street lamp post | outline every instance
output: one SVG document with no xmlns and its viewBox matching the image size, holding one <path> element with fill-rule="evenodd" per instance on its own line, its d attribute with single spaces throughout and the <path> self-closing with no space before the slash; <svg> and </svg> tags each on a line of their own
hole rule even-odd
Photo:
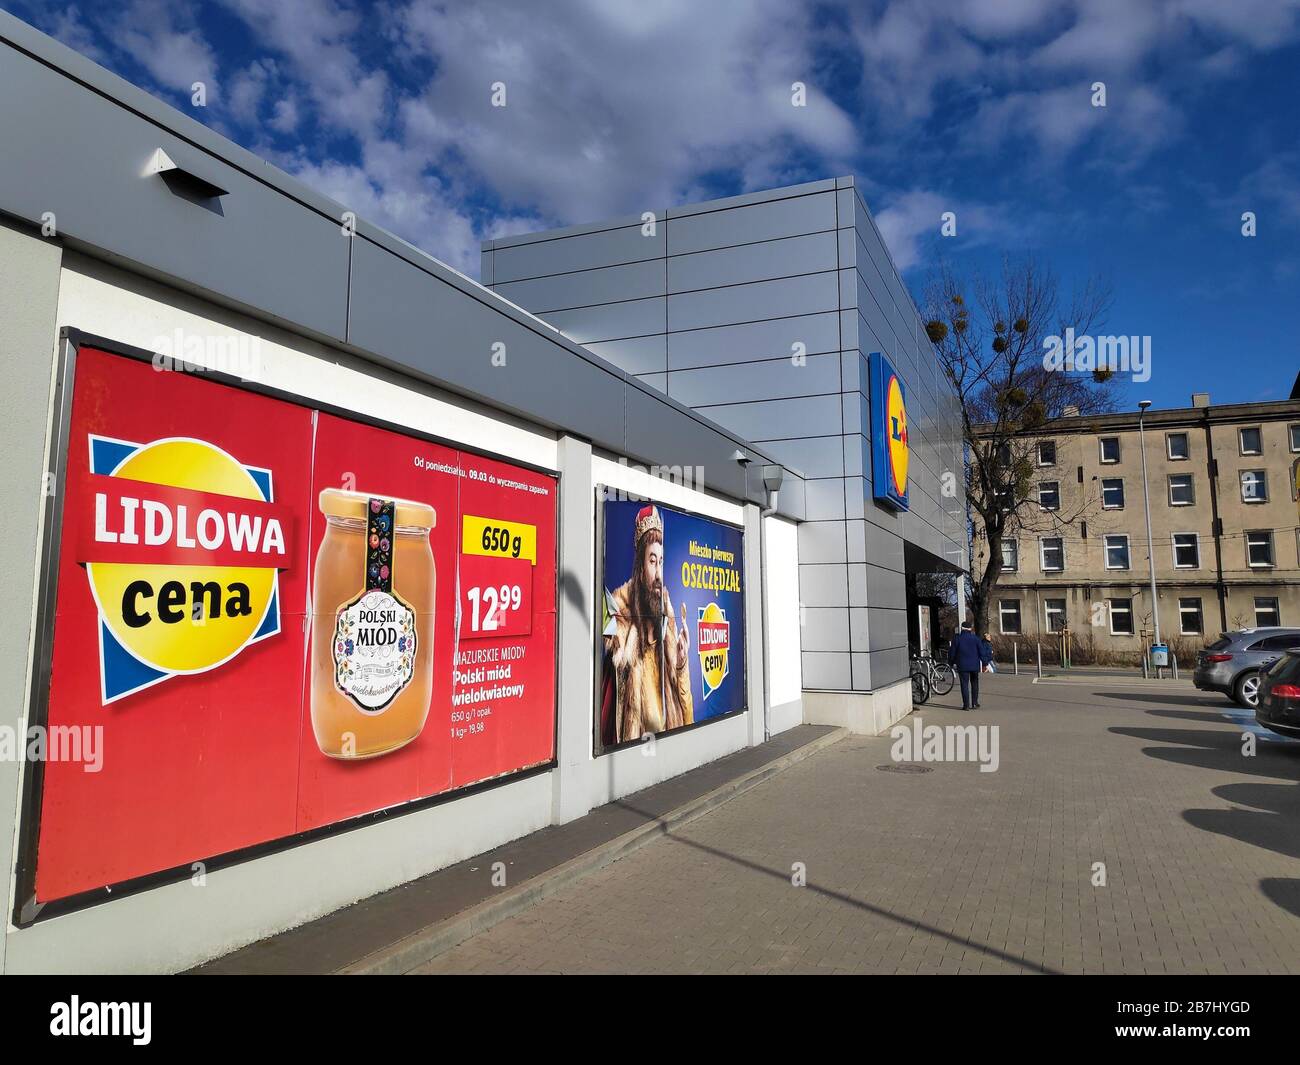
<svg viewBox="0 0 1300 1065">
<path fill-rule="evenodd" d="M 1144 416 L 1147 409 L 1151 405 L 1151 401 L 1145 400 L 1139 402 L 1139 418 L 1140 448 L 1142 455 L 1143 494 L 1147 530 L 1149 565 L 1150 585 L 1153 613 L 1154 643 L 1161 644 L 1154 556 L 1152 528 L 1148 485 L 1147 462 L 1145 449 Z"/>
</svg>

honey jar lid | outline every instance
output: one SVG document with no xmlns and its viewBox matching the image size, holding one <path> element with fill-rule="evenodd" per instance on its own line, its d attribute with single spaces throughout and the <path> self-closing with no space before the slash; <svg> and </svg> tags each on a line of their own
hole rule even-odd
<svg viewBox="0 0 1300 1065">
<path fill-rule="evenodd" d="M 436 524 L 436 513 L 433 507 L 426 504 L 393 497 L 373 497 L 364 493 L 328 488 L 321 491 L 319 498 L 320 511 L 327 516 L 366 520 L 370 498 L 392 498 L 395 504 L 395 524 L 400 527 L 404 526 L 431 530 Z"/>
</svg>

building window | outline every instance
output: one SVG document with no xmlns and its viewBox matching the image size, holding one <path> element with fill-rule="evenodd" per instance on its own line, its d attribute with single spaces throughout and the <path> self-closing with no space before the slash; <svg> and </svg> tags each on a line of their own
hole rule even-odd
<svg viewBox="0 0 1300 1065">
<path fill-rule="evenodd" d="M 1170 460 L 1185 460 L 1189 458 L 1189 438 L 1186 432 L 1170 433 L 1166 434 L 1167 456 Z"/>
<path fill-rule="evenodd" d="M 1056 466 L 1056 445 L 1055 441 L 1040 441 L 1037 446 L 1037 460 L 1039 466 Z"/>
<path fill-rule="evenodd" d="M 1240 473 L 1242 502 L 1248 503 L 1267 502 L 1268 498 L 1267 477 L 1265 470 L 1245 470 Z"/>
<path fill-rule="evenodd" d="M 1289 427 L 1290 445 L 1291 452 L 1300 452 L 1300 424 L 1293 424 Z"/>
<path fill-rule="evenodd" d="M 1274 566 L 1273 536 L 1271 531 L 1267 530 L 1246 531 L 1245 537 L 1248 565 L 1253 568 L 1269 568 Z"/>
<path fill-rule="evenodd" d="M 1018 570 L 1018 541 L 1004 537 L 1001 541 L 1002 572 L 1014 572 Z"/>
<path fill-rule="evenodd" d="M 1059 633 L 1064 629 L 1066 617 L 1066 599 L 1045 599 L 1044 604 L 1047 631 L 1054 633 Z"/>
<path fill-rule="evenodd" d="M 1256 627 L 1277 627 L 1281 624 L 1280 619 L 1279 600 L 1274 597 L 1257 597 L 1254 600 L 1255 623 Z"/>
<path fill-rule="evenodd" d="M 1131 600 L 1127 598 L 1112 598 L 1108 600 L 1109 606 L 1110 632 L 1114 635 L 1134 635 Z"/>
<path fill-rule="evenodd" d="M 1199 597 L 1179 598 L 1180 635 L 1201 635 L 1203 631 L 1202 601 Z"/>
<path fill-rule="evenodd" d="M 1038 494 L 1040 508 L 1045 511 L 1053 511 L 1058 510 L 1060 505 L 1059 482 L 1053 481 L 1046 481 L 1039 484 Z"/>
<path fill-rule="evenodd" d="M 1122 478 L 1106 478 L 1101 481 L 1102 504 L 1104 509 L 1123 509 L 1125 504 L 1124 487 L 1124 482 Z"/>
<path fill-rule="evenodd" d="M 1193 476 L 1189 474 L 1182 475 L 1169 475 L 1168 480 L 1169 504 L 1173 506 L 1181 506 L 1194 505 L 1195 501 Z"/>
<path fill-rule="evenodd" d="M 1129 556 L 1129 542 L 1127 534 L 1115 534 L 1104 536 L 1105 568 L 1110 569 L 1128 570 L 1130 565 Z"/>
<path fill-rule="evenodd" d="M 1054 537 L 1040 540 L 1041 566 L 1043 572 L 1059 572 L 1064 570 L 1063 543 L 1062 538 Z"/>
<path fill-rule="evenodd" d="M 1174 561 L 1175 568 L 1199 568 L 1199 546 L 1198 533 L 1175 533 L 1172 538 Z"/>
<path fill-rule="evenodd" d="M 1261 429 L 1257 427 L 1241 428 L 1239 434 L 1240 455 L 1258 455 L 1262 453 Z"/>
<path fill-rule="evenodd" d="M 1120 462 L 1120 441 L 1118 437 L 1103 437 L 1099 439 L 1100 459 L 1101 464 L 1113 464 Z"/>
<path fill-rule="evenodd" d="M 1019 600 L 1004 600 L 999 600 L 999 620 L 1000 632 L 1005 635 L 1017 635 L 1021 633 L 1021 623 L 1020 604 Z"/>
</svg>

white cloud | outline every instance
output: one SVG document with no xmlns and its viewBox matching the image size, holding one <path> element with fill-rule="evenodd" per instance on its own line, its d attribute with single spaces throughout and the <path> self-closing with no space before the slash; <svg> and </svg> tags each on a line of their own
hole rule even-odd
<svg viewBox="0 0 1300 1065">
<path fill-rule="evenodd" d="M 215 102 L 218 95 L 218 62 L 209 44 L 192 25 L 183 24 L 186 9 L 173 7 L 158 0 L 134 0 L 111 22 L 111 40 L 131 55 L 162 87 L 189 95 L 195 81 L 206 85 L 209 104 Z"/>
<path fill-rule="evenodd" d="M 1023 217 L 1013 226 L 1010 213 L 996 206 L 963 201 L 953 196 L 925 189 L 913 189 L 886 201 L 884 208 L 873 212 L 877 226 L 898 270 L 902 273 L 933 258 L 927 254 L 927 244 L 951 240 L 965 247 L 988 244 L 1009 238 L 1014 230 L 1018 240 L 1024 243 L 1035 226 Z M 943 215 L 951 211 L 956 217 L 956 234 L 952 237 L 940 237 Z"/>
</svg>

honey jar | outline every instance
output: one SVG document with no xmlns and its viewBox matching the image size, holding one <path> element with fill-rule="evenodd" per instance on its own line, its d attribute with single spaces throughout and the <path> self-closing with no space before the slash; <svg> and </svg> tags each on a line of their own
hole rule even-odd
<svg viewBox="0 0 1300 1065">
<path fill-rule="evenodd" d="M 366 759 L 406 746 L 420 734 L 428 715 L 432 689 L 435 569 L 429 535 L 436 521 L 435 509 L 425 504 L 328 488 L 319 493 L 319 506 L 327 525 L 316 557 L 313 584 L 311 658 L 311 720 L 321 753 L 338 759 Z"/>
</svg>

